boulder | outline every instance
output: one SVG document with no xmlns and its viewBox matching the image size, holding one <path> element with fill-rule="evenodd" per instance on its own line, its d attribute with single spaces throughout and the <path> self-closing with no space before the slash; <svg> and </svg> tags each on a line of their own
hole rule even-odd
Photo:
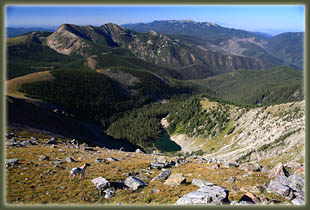
<svg viewBox="0 0 310 210">
<path fill-rule="evenodd" d="M 24 140 L 20 142 L 20 145 L 24 146 L 28 146 L 35 145 L 37 144 L 32 142 L 33 141 L 28 140 Z"/>
<path fill-rule="evenodd" d="M 292 193 L 291 188 L 289 186 L 281 184 L 286 182 L 283 181 L 283 179 L 279 179 L 277 180 L 272 180 L 268 186 L 266 190 L 267 190 L 267 192 L 275 193 L 280 195 L 284 197 L 290 197 L 290 196 Z"/>
<path fill-rule="evenodd" d="M 151 164 L 150 162 L 150 167 L 153 168 L 161 169 L 165 167 L 166 165 L 164 163 L 152 162 Z"/>
<path fill-rule="evenodd" d="M 166 180 L 169 176 L 171 173 L 172 172 L 168 169 L 166 169 L 163 171 L 158 175 L 151 180 L 151 182 L 159 180 Z"/>
<path fill-rule="evenodd" d="M 236 162 L 229 162 L 225 161 L 223 164 L 223 168 L 240 167 L 238 166 L 240 165 Z"/>
<path fill-rule="evenodd" d="M 201 188 L 202 187 L 210 186 L 214 186 L 216 185 L 212 183 L 205 180 L 194 178 L 191 183 L 194 185 L 195 185 Z"/>
<path fill-rule="evenodd" d="M 288 186 L 294 190 L 295 191 L 305 191 L 305 180 L 301 177 L 297 175 L 292 175 L 288 177 Z"/>
<path fill-rule="evenodd" d="M 96 163 L 100 163 L 105 162 L 105 159 L 101 158 L 97 158 L 94 162 Z"/>
<path fill-rule="evenodd" d="M 236 177 L 233 176 L 231 177 L 225 182 L 230 183 L 235 182 L 237 180 Z"/>
<path fill-rule="evenodd" d="M 158 156 L 160 157 L 156 157 L 156 161 L 160 163 L 164 163 L 168 162 L 165 156 Z"/>
<path fill-rule="evenodd" d="M 292 201 L 293 204 L 296 205 L 305 205 L 305 195 L 304 191 L 296 191 L 298 192 L 294 192 L 294 195 L 295 197 Z"/>
<path fill-rule="evenodd" d="M 279 175 L 281 176 L 285 176 L 288 177 L 289 175 L 289 173 L 285 168 L 282 163 L 278 163 L 271 171 L 269 175 L 269 178 L 275 177 Z"/>
<path fill-rule="evenodd" d="M 250 192 L 247 192 L 246 194 L 242 196 L 240 200 L 239 199 L 238 203 L 244 202 L 247 202 L 253 204 L 259 204 L 261 202 L 259 198 L 254 194 Z"/>
<path fill-rule="evenodd" d="M 256 163 L 244 163 L 239 166 L 240 170 L 247 171 L 261 171 L 262 166 Z"/>
<path fill-rule="evenodd" d="M 119 160 L 117 159 L 112 157 L 108 157 L 107 160 L 107 161 L 114 162 Z"/>
<path fill-rule="evenodd" d="M 107 199 L 112 198 L 114 195 L 115 197 L 115 191 L 111 189 L 107 189 L 103 191 L 105 195 L 103 196 Z"/>
<path fill-rule="evenodd" d="M 49 158 L 49 157 L 44 155 L 40 155 L 39 160 L 40 161 L 42 161 L 47 160 L 48 162 Z"/>
<path fill-rule="evenodd" d="M 18 165 L 19 159 L 18 158 L 15 158 L 11 159 L 6 159 L 5 162 L 5 166 L 8 167 Z"/>
<path fill-rule="evenodd" d="M 133 176 L 131 176 L 126 179 L 124 184 L 128 187 L 133 190 L 137 190 L 140 187 L 147 186 L 147 184 L 141 180 Z"/>
<path fill-rule="evenodd" d="M 177 200 L 176 204 L 181 205 L 200 205 L 204 204 L 211 205 L 221 205 L 227 203 L 229 203 L 228 197 L 228 193 L 229 193 L 226 189 L 219 186 L 205 186 L 193 192 L 184 195 L 184 196 Z"/>
<path fill-rule="evenodd" d="M 108 182 L 105 178 L 101 177 L 96 178 L 92 179 L 92 182 L 95 186 L 99 192 L 99 193 L 101 196 L 105 189 L 108 189 L 106 188 L 110 187 L 110 182 Z"/>
<path fill-rule="evenodd" d="M 75 160 L 71 157 L 67 157 L 66 160 L 68 163 L 75 162 L 77 161 Z"/>
<path fill-rule="evenodd" d="M 168 185 L 172 187 L 179 185 L 185 181 L 186 179 L 183 175 L 182 173 L 178 173 L 170 175 L 168 179 L 163 183 L 167 185 Z"/>
<path fill-rule="evenodd" d="M 57 144 L 57 139 L 53 137 L 47 141 L 47 144 Z"/>
<path fill-rule="evenodd" d="M 137 150 L 134 152 L 139 153 L 143 154 L 143 151 L 139 149 L 135 149 Z"/>
</svg>

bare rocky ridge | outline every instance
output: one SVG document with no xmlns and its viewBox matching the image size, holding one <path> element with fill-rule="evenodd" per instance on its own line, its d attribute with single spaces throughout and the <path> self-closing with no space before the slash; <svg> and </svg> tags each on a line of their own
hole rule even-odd
<svg viewBox="0 0 310 210">
<path fill-rule="evenodd" d="M 207 69 L 211 70 L 216 74 L 239 69 L 263 69 L 273 66 L 263 60 L 233 55 L 224 55 L 181 42 L 177 39 L 151 31 L 146 33 L 140 33 L 128 30 L 117 25 L 110 23 L 99 27 L 89 26 L 78 26 L 70 24 L 64 24 L 59 27 L 56 32 L 47 37 L 46 45 L 55 50 L 59 53 L 67 55 L 77 54 L 88 58 L 87 63 L 92 68 L 96 68 L 95 56 L 99 53 L 106 53 L 109 48 L 121 47 L 130 50 L 136 57 L 157 65 L 161 66 L 178 68 L 194 65 L 203 65 Z"/>
</svg>

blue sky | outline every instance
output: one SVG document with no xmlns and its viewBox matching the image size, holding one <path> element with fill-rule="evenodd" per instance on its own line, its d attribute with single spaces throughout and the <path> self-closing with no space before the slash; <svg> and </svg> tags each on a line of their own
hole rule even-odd
<svg viewBox="0 0 310 210">
<path fill-rule="evenodd" d="M 64 6 L 46 5 L 36 6 L 8 5 L 6 8 L 6 26 L 22 26 L 26 27 L 41 26 L 58 26 L 64 23 L 68 23 L 80 25 L 100 25 L 111 22 L 117 24 L 136 23 L 141 22 L 145 23 L 157 20 L 186 20 L 188 19 L 199 22 L 212 22 L 220 25 L 226 27 L 242 29 L 252 31 L 266 32 L 274 35 L 283 32 L 297 32 L 305 30 L 305 8 L 301 5 L 279 6 L 281 5 L 271 6 L 268 5 L 264 6 L 203 6 L 113 6 Z"/>
</svg>

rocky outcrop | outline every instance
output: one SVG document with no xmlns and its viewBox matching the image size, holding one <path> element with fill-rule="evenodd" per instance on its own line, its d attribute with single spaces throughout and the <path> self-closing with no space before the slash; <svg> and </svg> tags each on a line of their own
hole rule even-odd
<svg viewBox="0 0 310 210">
<path fill-rule="evenodd" d="M 179 199 L 177 200 L 176 204 L 181 205 L 206 205 L 204 204 L 211 205 L 220 205 L 229 203 L 228 197 L 228 193 L 229 193 L 226 189 L 215 185 L 216 186 L 205 186 L 197 190 L 198 191 L 191 192 L 185 195 Z"/>
</svg>

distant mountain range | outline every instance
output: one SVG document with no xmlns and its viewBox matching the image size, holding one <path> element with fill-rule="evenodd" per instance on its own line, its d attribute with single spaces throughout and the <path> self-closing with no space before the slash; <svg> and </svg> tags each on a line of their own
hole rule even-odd
<svg viewBox="0 0 310 210">
<path fill-rule="evenodd" d="M 162 34 L 179 35 L 193 36 L 196 37 L 195 44 L 208 48 L 220 53 L 243 56 L 262 59 L 277 65 L 286 65 L 297 68 L 303 68 L 303 52 L 304 34 L 303 32 L 289 33 L 285 33 L 272 37 L 262 33 L 252 32 L 230 28 L 226 28 L 219 25 L 207 22 L 182 21 L 174 20 L 169 20 L 165 21 L 155 21 L 148 23 L 126 24 L 123 26 L 129 29 L 140 32 L 145 32 L 152 30 Z"/>
<path fill-rule="evenodd" d="M 54 32 L 56 29 L 47 28 L 35 27 L 6 27 L 6 37 L 14 37 L 22 35 L 29 32 L 38 31 L 50 32 Z"/>
</svg>

